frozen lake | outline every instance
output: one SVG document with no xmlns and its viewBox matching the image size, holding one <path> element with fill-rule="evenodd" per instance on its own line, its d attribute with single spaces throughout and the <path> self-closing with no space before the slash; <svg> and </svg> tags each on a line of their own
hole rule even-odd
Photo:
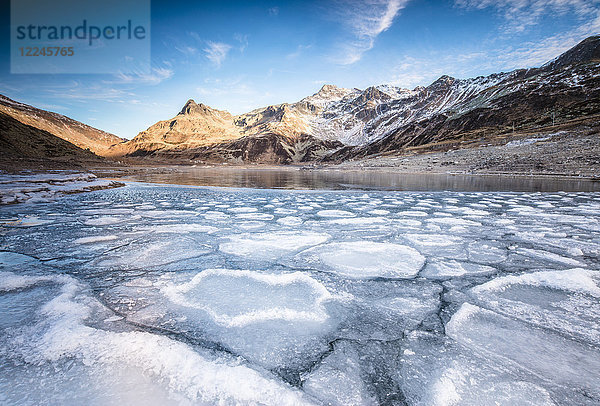
<svg viewBox="0 0 600 406">
<path fill-rule="evenodd" d="M 600 397 L 600 192 L 516 192 L 264 190 L 137 184 L 120 188 L 67 196 L 50 203 L 27 203 L 0 207 L 0 403 L 26 405 L 84 404 L 107 405 L 221 404 L 442 405 L 599 405 Z"/>
</svg>

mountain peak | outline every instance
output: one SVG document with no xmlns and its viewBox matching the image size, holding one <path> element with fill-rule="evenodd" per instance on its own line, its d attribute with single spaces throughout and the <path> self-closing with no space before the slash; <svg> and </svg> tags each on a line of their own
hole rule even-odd
<svg viewBox="0 0 600 406">
<path fill-rule="evenodd" d="M 428 90 L 430 90 L 434 91 L 439 89 L 443 89 L 447 88 L 453 84 L 456 80 L 456 79 L 452 77 L 447 75 L 443 75 L 434 82 L 427 87 Z"/>
<path fill-rule="evenodd" d="M 193 99 L 189 99 L 185 104 L 181 110 L 179 114 L 180 115 L 181 115 L 204 114 L 213 110 L 209 107 L 201 103 L 196 103 Z"/>
<path fill-rule="evenodd" d="M 545 64 L 543 68 L 554 70 L 555 69 L 560 69 L 567 66 L 572 65 L 600 62 L 600 36 L 590 36 L 579 43 L 553 60 Z"/>
<path fill-rule="evenodd" d="M 340 88 L 332 84 L 324 84 L 321 88 L 318 93 L 322 93 L 322 92 L 326 93 L 333 92 L 340 90 Z"/>
<path fill-rule="evenodd" d="M 321 104 L 342 99 L 344 97 L 350 93 L 352 93 L 352 90 L 344 88 L 339 87 L 331 84 L 324 84 L 318 92 L 301 100 L 307 102 Z"/>
<path fill-rule="evenodd" d="M 443 83 L 451 83 L 455 81 L 456 80 L 454 77 L 447 75 L 443 75 L 434 83 L 438 82 Z"/>
<path fill-rule="evenodd" d="M 340 98 L 347 94 L 349 90 L 338 87 L 332 84 L 324 84 L 321 88 L 314 96 L 319 96 L 325 98 Z"/>
<path fill-rule="evenodd" d="M 391 99 L 391 96 L 383 92 L 376 87 L 372 86 L 364 90 L 361 94 L 356 100 L 361 103 L 363 103 L 371 101 L 375 101 L 379 100 L 380 101 L 387 100 Z"/>
</svg>

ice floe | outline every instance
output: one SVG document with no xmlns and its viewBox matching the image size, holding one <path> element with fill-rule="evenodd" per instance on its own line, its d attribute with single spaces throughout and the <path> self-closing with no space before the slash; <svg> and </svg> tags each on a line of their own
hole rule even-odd
<svg viewBox="0 0 600 406">
<path fill-rule="evenodd" d="M 267 274 L 242 270 L 209 269 L 199 273 L 189 282 L 178 286 L 166 288 L 166 294 L 169 299 L 182 306 L 191 307 L 206 312 L 216 323 L 229 327 L 240 327 L 253 323 L 275 320 L 294 321 L 321 322 L 329 318 L 322 303 L 330 299 L 331 295 L 324 286 L 307 275 L 298 272 L 287 274 Z"/>
<path fill-rule="evenodd" d="M 537 328 L 532 328 L 526 323 L 517 321 L 465 302 L 446 326 L 447 335 L 463 345 L 485 356 L 491 357 L 499 362 L 509 362 L 511 367 L 539 375 L 550 381 L 563 385 L 582 388 L 596 399 L 600 398 L 599 378 L 600 374 L 600 353 L 591 346 L 569 339 L 555 332 Z"/>
<path fill-rule="evenodd" d="M 497 270 L 490 266 L 457 261 L 453 260 L 433 260 L 427 264 L 421 275 L 422 276 L 434 279 L 443 278 L 458 277 L 468 275 L 480 275 L 493 273 Z"/>
<path fill-rule="evenodd" d="M 62 287 L 55 297 L 50 289 L 47 302 L 36 308 L 34 302 L 32 311 L 39 311 L 43 317 L 30 327 L 0 339 L 4 350 L 0 352 L 1 365 L 0 384 L 3 401 L 30 404 L 73 402 L 78 403 L 106 403 L 148 404 L 153 402 L 180 403 L 199 402 L 203 403 L 262 404 L 312 404 L 300 391 L 251 369 L 232 358 L 219 359 L 205 351 L 198 351 L 185 344 L 163 336 L 137 331 L 113 332 L 91 327 L 85 324 L 96 312 L 107 313 L 98 302 L 82 293 L 83 286 L 69 278 L 48 278 Z M 22 391 L 23 382 L 38 376 L 28 391 Z M 7 276 L 1 274 L 0 283 L 4 282 Z M 31 284 L 37 282 L 35 278 L 27 282 Z"/>
<path fill-rule="evenodd" d="M 232 235 L 226 238 L 227 241 L 220 244 L 219 248 L 222 252 L 233 255 L 265 260 L 278 258 L 283 255 L 295 252 L 307 247 L 323 243 L 330 238 L 329 234 L 313 232 L 293 232 L 277 231 L 279 232 Z"/>
<path fill-rule="evenodd" d="M 355 215 L 356 214 L 348 211 L 340 210 L 322 210 L 317 213 L 318 216 L 323 217 L 354 217 Z"/>
<path fill-rule="evenodd" d="M 403 245 L 388 243 L 380 243 L 368 241 L 354 241 L 350 242 L 332 243 L 313 248 L 303 252 L 298 255 L 313 267 L 335 273 L 348 278 L 371 278 L 375 277 L 396 278 L 410 278 L 417 274 L 425 262 L 425 258 L 415 249 Z"/>
</svg>

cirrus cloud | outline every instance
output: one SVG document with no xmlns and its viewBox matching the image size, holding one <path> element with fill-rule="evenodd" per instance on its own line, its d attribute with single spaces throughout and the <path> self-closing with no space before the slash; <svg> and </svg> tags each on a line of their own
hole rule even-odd
<svg viewBox="0 0 600 406">
<path fill-rule="evenodd" d="M 531 26 L 537 25 L 545 15 L 565 15 L 572 12 L 576 17 L 583 19 L 596 13 L 600 4 L 600 0 L 455 0 L 455 6 L 467 9 L 479 9 L 492 8 L 498 11 L 504 18 L 507 22 L 503 28 L 505 32 L 524 32 Z"/>
<path fill-rule="evenodd" d="M 226 58 L 229 51 L 231 50 L 232 46 L 228 44 L 220 42 L 206 41 L 207 46 L 203 50 L 206 56 L 212 63 L 218 67 L 220 67 L 223 62 Z"/>
<path fill-rule="evenodd" d="M 353 64 L 361 59 L 363 54 L 373 48 L 376 38 L 382 33 L 391 27 L 395 18 L 401 10 L 405 7 L 409 0 L 360 0 L 343 2 L 343 6 L 339 14 L 342 19 L 343 23 L 349 27 L 352 39 L 342 46 L 342 55 L 336 59 L 338 63 L 345 65 Z"/>
</svg>

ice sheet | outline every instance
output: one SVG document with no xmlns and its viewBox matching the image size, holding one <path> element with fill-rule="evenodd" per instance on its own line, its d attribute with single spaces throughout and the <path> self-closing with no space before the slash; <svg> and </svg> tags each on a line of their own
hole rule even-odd
<svg viewBox="0 0 600 406">
<path fill-rule="evenodd" d="M 48 295 L 47 302 L 37 309 L 41 316 L 31 327 L 6 335 L 2 338 L 0 386 L 4 400 L 24 404 L 69 402 L 74 403 L 107 403 L 150 404 L 163 402 L 181 404 L 195 403 L 208 404 L 218 402 L 247 404 L 251 403 L 308 404 L 312 403 L 301 392 L 247 367 L 234 359 L 219 359 L 208 353 L 199 352 L 185 344 L 166 337 L 143 332 L 132 331 L 112 332 L 91 327 L 85 322 L 94 318 L 95 314 L 108 312 L 98 302 L 85 294 L 84 287 L 72 279 L 47 277 L 49 281 L 62 286 L 57 296 Z M 28 391 L 23 392 L 23 383 L 37 376 Z M 0 280 L 6 287 L 6 275 L 1 275 Z M 26 281 L 31 284 L 38 282 L 36 278 Z"/>
<path fill-rule="evenodd" d="M 508 362 L 511 368 L 520 369 L 540 376 L 545 380 L 569 387 L 575 387 L 586 391 L 591 398 L 600 400 L 600 354 L 594 347 L 568 339 L 557 333 L 538 328 L 532 328 L 526 323 L 514 320 L 465 302 L 446 326 L 447 335 L 466 347 L 500 362 Z"/>
<path fill-rule="evenodd" d="M 522 405 L 595 405 L 599 404 L 600 282 L 600 195 L 593 193 L 500 193 L 259 190 L 130 184 L 122 188 L 74 195 L 45 204 L 21 204 L 0 206 L 0 404 L 276 404 Z"/>
</svg>

